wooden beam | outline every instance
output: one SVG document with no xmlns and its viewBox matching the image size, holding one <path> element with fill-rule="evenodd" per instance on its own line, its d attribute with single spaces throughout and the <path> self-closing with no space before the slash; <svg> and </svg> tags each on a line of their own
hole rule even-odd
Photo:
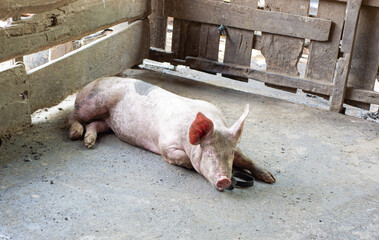
<svg viewBox="0 0 379 240">
<path fill-rule="evenodd" d="M 187 65 L 194 69 L 212 73 L 225 73 L 236 76 L 243 77 L 247 77 L 258 81 L 285 86 L 294 87 L 320 94 L 330 96 L 332 93 L 332 83 L 324 82 L 319 80 L 317 81 L 295 77 L 284 76 L 284 75 L 256 70 L 247 67 L 234 64 L 226 64 L 201 58 L 187 57 L 185 61 L 178 59 L 174 59 L 174 54 L 171 52 L 165 52 L 158 49 L 150 48 L 150 59 L 163 62 L 168 62 L 175 65 L 181 64 L 182 65 Z M 356 101 L 373 104 L 379 104 L 379 92 L 372 91 L 352 88 L 347 86 L 345 99 L 348 100 Z M 278 79 L 280 83 L 276 82 Z"/>
<path fill-rule="evenodd" d="M 331 83 L 318 81 L 314 81 L 307 79 L 287 76 L 276 73 L 272 73 L 253 69 L 248 67 L 232 64 L 226 64 L 201 58 L 187 57 L 186 60 L 186 64 L 192 68 L 202 69 L 214 73 L 225 73 L 236 76 L 245 77 L 262 82 L 302 89 L 316 93 L 326 95 L 331 95 L 333 91 L 333 86 Z M 375 104 L 379 104 L 379 92 L 378 92 L 347 87 L 346 94 L 346 99 L 361 102 Z"/>
<path fill-rule="evenodd" d="M 133 20 L 145 17 L 150 13 L 150 0 L 142 0 L 138 1 L 132 0 L 78 0 L 68 5 L 52 11 L 36 15 L 27 20 L 22 20 L 11 26 L 0 30 L 0 62 L 20 56 L 46 49 L 58 44 L 77 39 L 106 28 L 121 22 Z"/>
<path fill-rule="evenodd" d="M 353 48 L 355 37 L 358 18 L 362 0 L 349 0 L 347 5 L 345 25 L 342 38 L 341 50 L 345 55 L 337 61 L 336 72 L 334 79 L 333 93 L 331 98 L 330 109 L 332 111 L 339 112 L 343 112 L 343 104 L 345 96 L 346 88 L 350 67 L 352 55 Z"/>
<path fill-rule="evenodd" d="M 68 95 L 90 82 L 100 77 L 114 75 L 121 72 L 125 69 L 142 62 L 142 60 L 148 56 L 149 50 L 149 23 L 147 19 L 133 22 L 132 24 L 123 29 L 89 44 L 54 61 L 28 72 L 28 77 L 30 84 L 30 92 L 29 96 L 32 113 L 41 108 L 53 106 L 61 101 Z"/>
<path fill-rule="evenodd" d="M 7 0 L 0 2 L 0 20 L 1 20 L 25 13 L 29 13 L 34 14 L 40 13 L 52 10 L 63 6 L 78 0 L 32 0 L 34 1 L 26 0 Z"/>
<path fill-rule="evenodd" d="M 213 73 L 224 73 L 230 75 L 243 77 L 252 79 L 266 83 L 302 89 L 322 94 L 329 95 L 331 94 L 332 84 L 328 83 L 316 82 L 310 80 L 294 77 L 282 75 L 278 73 L 274 73 L 258 70 L 253 69 L 249 67 L 233 64 L 227 64 L 200 58 L 186 57 L 186 64 L 192 68 L 199 69 L 203 69 Z"/>
<path fill-rule="evenodd" d="M 28 90 L 29 84 L 25 70 L 24 64 L 17 64 L 12 67 L 4 71 L 0 72 L 0 136 L 8 133 L 14 131 L 21 129 L 31 124 L 30 105 L 28 97 Z"/>
<path fill-rule="evenodd" d="M 176 59 L 175 56 L 174 52 L 167 52 L 160 49 L 154 48 L 150 48 L 149 57 L 149 59 L 156 61 L 162 62 L 166 62 L 170 63 L 174 65 L 185 65 L 185 60 L 180 59 Z"/>
<path fill-rule="evenodd" d="M 222 2 L 202 0 L 165 0 L 165 5 L 164 14 L 175 18 L 212 24 L 221 25 L 248 30 L 253 30 L 289 36 L 301 38 L 306 38 L 319 41 L 328 41 L 331 25 L 331 21 L 326 19 L 313 18 L 280 12 L 259 10 L 249 7 L 238 5 L 234 5 Z M 210 10 L 215 14 L 209 14 Z"/>
<path fill-rule="evenodd" d="M 345 100 L 351 100 L 357 102 L 361 102 L 371 104 L 378 104 L 379 106 L 379 92 L 361 89 L 356 89 L 351 87 L 347 87 L 346 91 Z"/>
</svg>

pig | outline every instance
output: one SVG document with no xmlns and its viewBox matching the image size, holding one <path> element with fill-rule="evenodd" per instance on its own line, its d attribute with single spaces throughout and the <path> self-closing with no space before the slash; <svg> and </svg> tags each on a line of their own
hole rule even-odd
<svg viewBox="0 0 379 240">
<path fill-rule="evenodd" d="M 68 117 L 67 122 L 69 126 L 69 137 L 73 140 L 81 138 L 84 133 L 84 143 L 89 148 L 93 147 L 97 138 L 97 134 L 111 130 L 122 140 L 132 145 L 146 149 L 154 153 L 162 155 L 165 161 L 172 164 L 195 170 L 202 175 L 220 191 L 231 186 L 232 169 L 235 167 L 249 170 L 256 179 L 269 183 L 275 183 L 275 178 L 271 173 L 263 168 L 256 165 L 254 161 L 245 155 L 237 146 L 242 134 L 243 126 L 249 111 L 248 103 L 242 115 L 230 128 L 226 127 L 225 119 L 220 109 L 209 102 L 182 97 L 151 84 L 136 79 L 115 77 L 106 77 L 95 80 L 83 88 L 77 95 L 73 113 Z"/>
</svg>

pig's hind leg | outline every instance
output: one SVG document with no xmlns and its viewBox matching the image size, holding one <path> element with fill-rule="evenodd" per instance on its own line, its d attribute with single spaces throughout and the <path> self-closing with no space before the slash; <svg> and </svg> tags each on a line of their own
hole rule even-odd
<svg viewBox="0 0 379 240">
<path fill-rule="evenodd" d="M 267 183 L 273 183 L 276 181 L 274 177 L 270 172 L 263 168 L 256 165 L 254 161 L 248 157 L 238 148 L 235 149 L 233 165 L 234 166 L 238 168 L 245 169 L 249 170 L 256 179 L 263 181 Z"/>
<path fill-rule="evenodd" d="M 75 140 L 80 138 L 83 136 L 84 128 L 82 124 L 77 120 L 75 119 L 74 114 L 75 113 L 71 113 L 67 119 L 66 120 L 66 125 L 70 127 L 69 130 L 69 136 L 71 140 Z"/>
<path fill-rule="evenodd" d="M 104 132 L 110 129 L 104 121 L 109 115 L 108 109 L 106 105 L 107 101 L 106 94 L 104 90 L 98 87 L 98 81 L 94 81 L 88 85 L 83 89 L 79 93 L 76 99 L 75 104 L 75 111 L 71 114 L 67 120 L 67 122 L 70 127 L 69 134 L 71 139 L 77 139 L 83 136 L 84 130 L 84 125 L 86 126 L 85 143 L 88 148 L 92 148 L 95 142 L 97 137 L 97 133 Z"/>
<path fill-rule="evenodd" d="M 108 125 L 104 122 L 106 121 L 95 121 L 88 124 L 86 126 L 86 132 L 84 137 L 84 141 L 85 145 L 89 148 L 91 148 L 94 146 L 97 136 L 98 133 L 100 133 L 108 131 L 110 129 Z"/>
</svg>

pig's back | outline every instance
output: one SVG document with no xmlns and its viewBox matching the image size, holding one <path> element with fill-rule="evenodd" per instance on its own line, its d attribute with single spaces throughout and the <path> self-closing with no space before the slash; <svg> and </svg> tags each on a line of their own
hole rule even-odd
<svg viewBox="0 0 379 240">
<path fill-rule="evenodd" d="M 175 117 L 175 109 L 182 108 L 186 105 L 183 101 L 183 98 L 150 84 L 134 79 L 125 79 L 122 84 L 118 83 L 120 88 L 123 88 L 124 94 L 116 104 L 109 109 L 110 116 L 106 121 L 108 125 L 115 133 L 119 138 L 131 144 L 145 148 L 155 153 L 159 153 L 159 141 L 162 130 L 162 124 L 164 125 L 167 120 L 165 120 L 167 116 Z M 178 126 L 171 126 L 177 130 Z"/>
</svg>

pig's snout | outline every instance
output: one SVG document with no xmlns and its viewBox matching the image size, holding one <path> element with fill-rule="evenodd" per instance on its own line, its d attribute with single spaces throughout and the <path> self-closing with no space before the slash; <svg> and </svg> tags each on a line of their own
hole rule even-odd
<svg viewBox="0 0 379 240">
<path fill-rule="evenodd" d="M 220 190 L 222 190 L 229 187 L 231 184 L 231 180 L 229 179 L 225 176 L 220 176 L 216 183 L 216 187 Z"/>
</svg>

